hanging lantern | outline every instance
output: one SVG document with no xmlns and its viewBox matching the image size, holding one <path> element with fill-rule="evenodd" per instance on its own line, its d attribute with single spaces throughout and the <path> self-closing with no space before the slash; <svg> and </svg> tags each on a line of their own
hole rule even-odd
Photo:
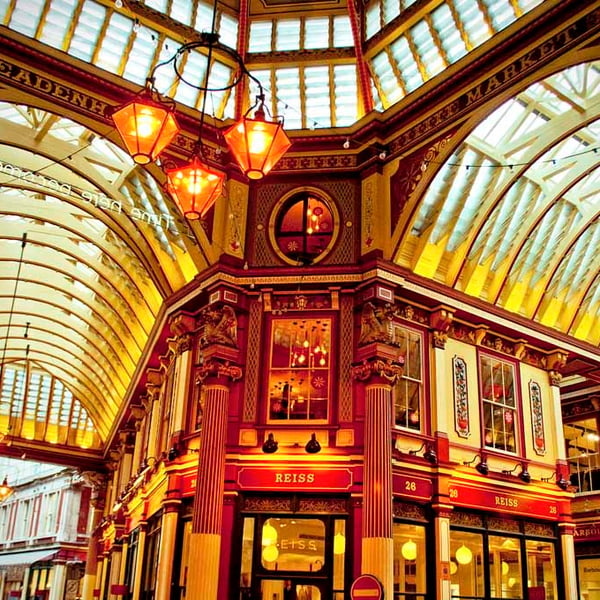
<svg viewBox="0 0 600 600">
<path fill-rule="evenodd" d="M 245 115 L 241 121 L 229 128 L 224 134 L 225 140 L 245 174 L 251 179 L 259 179 L 265 176 L 275 165 L 291 145 L 291 143 L 283 129 L 282 121 L 267 121 L 261 105 L 252 119 Z"/>
<path fill-rule="evenodd" d="M 224 174 L 210 169 L 195 155 L 191 162 L 182 168 L 166 169 L 167 181 L 167 189 L 178 205 L 185 218 L 193 220 L 202 218 L 213 205 L 221 194 L 224 178 Z"/>
<path fill-rule="evenodd" d="M 0 502 L 3 502 L 5 500 L 13 493 L 14 490 L 8 483 L 6 475 L 0 487 Z"/>
<path fill-rule="evenodd" d="M 127 104 L 117 109 L 112 115 L 115 126 L 134 161 L 138 164 L 147 164 L 155 160 L 159 154 L 171 141 L 180 129 L 174 115 L 173 107 L 151 98 L 150 93 L 143 93 Z"/>
</svg>

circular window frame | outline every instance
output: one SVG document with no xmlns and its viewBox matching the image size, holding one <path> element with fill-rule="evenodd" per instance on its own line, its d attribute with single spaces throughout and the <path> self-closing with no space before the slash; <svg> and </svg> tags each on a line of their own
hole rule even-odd
<svg viewBox="0 0 600 600">
<path fill-rule="evenodd" d="M 284 262 L 291 265 L 298 266 L 303 263 L 297 259 L 294 259 L 283 252 L 279 246 L 276 233 L 276 225 L 280 217 L 283 217 L 282 212 L 288 203 L 291 205 L 291 200 L 296 197 L 310 195 L 314 196 L 320 201 L 327 205 L 332 217 L 331 238 L 329 242 L 322 252 L 313 258 L 309 264 L 312 265 L 320 262 L 329 255 L 339 236 L 341 219 L 337 205 L 330 195 L 318 188 L 311 186 L 304 186 L 292 189 L 279 199 L 271 212 L 268 225 L 270 244 L 276 255 Z"/>
</svg>

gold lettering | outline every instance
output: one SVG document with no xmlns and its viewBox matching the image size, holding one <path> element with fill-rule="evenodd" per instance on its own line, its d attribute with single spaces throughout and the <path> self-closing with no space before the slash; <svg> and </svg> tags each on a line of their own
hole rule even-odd
<svg viewBox="0 0 600 600">
<path fill-rule="evenodd" d="M 30 87 L 32 87 L 32 83 L 30 75 L 32 75 L 30 73 L 22 69 L 20 69 L 14 74 L 13 78 L 17 81 L 25 84 Z"/>
<path fill-rule="evenodd" d="M 281 483 L 282 481 L 282 474 L 280 473 L 276 473 L 275 476 L 275 483 Z"/>
<path fill-rule="evenodd" d="M 482 88 L 481 84 L 472 90 L 467 91 L 467 103 L 470 104 L 479 100 L 483 97 Z"/>
<path fill-rule="evenodd" d="M 51 82 L 44 78 L 37 76 L 35 80 L 34 88 L 43 92 L 52 94 L 52 86 Z"/>
</svg>

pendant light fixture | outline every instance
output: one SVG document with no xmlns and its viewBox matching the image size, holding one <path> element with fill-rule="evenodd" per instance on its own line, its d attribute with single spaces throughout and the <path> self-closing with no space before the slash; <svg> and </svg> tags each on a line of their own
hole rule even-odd
<svg viewBox="0 0 600 600">
<path fill-rule="evenodd" d="M 279 118 L 268 118 L 263 87 L 258 79 L 249 72 L 237 51 L 221 43 L 215 30 L 218 1 L 214 1 L 211 31 L 200 33 L 200 39 L 183 44 L 172 57 L 156 65 L 147 79 L 145 89 L 128 103 L 115 109 L 112 115 L 113 121 L 128 151 L 136 163 L 145 165 L 155 160 L 174 138 L 180 129 L 175 116 L 175 101 L 160 95 L 155 86 L 154 74 L 158 68 L 171 64 L 179 80 L 203 93 L 198 136 L 189 163 L 181 167 L 165 165 L 167 180 L 166 189 L 176 202 L 184 216 L 191 220 L 202 218 L 221 194 L 225 175 L 207 165 L 203 150 L 203 130 L 207 96 L 212 92 L 221 92 L 234 88 L 246 79 L 253 80 L 259 91 L 256 101 L 238 122 L 228 128 L 224 135 L 231 152 L 248 178 L 254 180 L 264 177 L 275 165 L 291 145 L 283 127 L 283 120 Z M 197 51 L 205 57 L 206 67 L 202 83 L 191 82 L 183 76 L 181 64 L 191 51 Z M 227 62 L 235 65 L 231 78 L 221 87 L 209 83 L 215 53 L 225 57 Z"/>
</svg>

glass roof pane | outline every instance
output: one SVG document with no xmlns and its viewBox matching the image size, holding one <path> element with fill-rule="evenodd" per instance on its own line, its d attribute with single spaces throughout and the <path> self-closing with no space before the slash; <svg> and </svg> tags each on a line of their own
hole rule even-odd
<svg viewBox="0 0 600 600">
<path fill-rule="evenodd" d="M 454 19 L 452 12 L 447 4 L 442 4 L 431 13 L 432 24 L 440 41 L 450 63 L 455 62 L 464 56 L 467 52 L 466 46 Z"/>
<path fill-rule="evenodd" d="M 120 65 L 124 53 L 133 30 L 133 21 L 129 18 L 123 16 L 115 12 L 112 15 L 98 51 L 96 63 L 99 66 L 112 73 L 119 73 Z"/>
<path fill-rule="evenodd" d="M 337 48 L 342 47 L 350 47 L 354 45 L 349 15 L 336 15 L 333 20 L 333 46 Z"/>
<path fill-rule="evenodd" d="M 184 24 L 188 26 L 192 24 L 192 11 L 193 7 L 192 3 L 188 0 L 171 0 L 170 16 L 177 21 Z"/>
<path fill-rule="evenodd" d="M 105 17 L 107 12 L 106 8 L 90 0 L 86 0 L 83 5 L 80 15 L 73 33 L 69 48 L 69 53 L 74 56 L 88 62 L 92 59 L 100 34 Z"/>
<path fill-rule="evenodd" d="M 238 20 L 226 13 L 221 13 L 221 16 L 219 24 L 219 29 L 220 41 L 231 48 L 237 49 L 238 41 Z"/>
<path fill-rule="evenodd" d="M 310 49 L 323 48 L 329 48 L 329 25 L 330 21 L 328 17 L 307 17 L 304 22 L 305 31 L 304 48 Z"/>
<path fill-rule="evenodd" d="M 40 36 L 41 41 L 57 49 L 63 49 L 63 45 L 68 31 L 71 25 L 77 0 L 54 0 L 50 5 Z"/>
<path fill-rule="evenodd" d="M 272 38 L 273 23 L 270 19 L 266 21 L 253 21 L 250 26 L 249 45 L 249 52 L 267 52 L 271 50 Z"/>
<path fill-rule="evenodd" d="M 43 0 L 17 0 L 17 1 L 12 13 L 9 26 L 16 31 L 28 36 L 33 37 L 37 29 L 37 26 L 41 18 L 44 2 Z"/>
<path fill-rule="evenodd" d="M 408 92 L 412 91 L 424 83 L 424 80 L 420 72 L 419 67 L 412 53 L 410 46 L 406 37 L 402 36 L 393 43 L 390 47 L 392 54 Z"/>
<path fill-rule="evenodd" d="M 162 13 L 167 13 L 167 9 L 169 0 L 145 0 L 145 4 L 150 7 Z"/>
<path fill-rule="evenodd" d="M 473 0 L 455 0 L 454 4 L 466 33 L 472 49 L 481 44 L 491 37 L 492 33 L 477 2 L 473 2 Z"/>
<path fill-rule="evenodd" d="M 10 0 L 0 0 L 0 23 L 5 24 L 5 20 L 7 16 L 10 3 Z"/>
<path fill-rule="evenodd" d="M 429 78 L 443 71 L 447 65 L 438 47 L 427 22 L 423 20 L 414 26 L 410 31 L 422 64 L 427 70 Z"/>
<path fill-rule="evenodd" d="M 306 116 L 308 120 L 316 123 L 316 127 L 331 127 L 331 121 L 330 93 L 329 82 L 329 66 L 317 66 L 315 67 L 306 67 L 304 72 L 305 78 L 306 109 Z"/>
<path fill-rule="evenodd" d="M 381 8 L 379 0 L 373 2 L 367 7 L 366 14 L 366 36 L 367 40 L 374 36 L 380 29 L 382 24 L 381 17 Z"/>
<path fill-rule="evenodd" d="M 335 126 L 341 127 L 353 124 L 358 118 L 357 112 L 358 96 L 356 67 L 353 65 L 334 65 L 335 107 Z"/>
<path fill-rule="evenodd" d="M 383 0 L 383 11 L 384 23 L 386 24 L 392 21 L 396 17 L 400 14 L 400 0 Z"/>
<path fill-rule="evenodd" d="M 156 31 L 146 28 L 142 28 L 137 33 L 133 40 L 133 44 L 131 50 L 128 55 L 123 74 L 126 79 L 139 84 L 144 84 L 152 66 L 157 43 L 158 35 Z"/>
<path fill-rule="evenodd" d="M 487 9 L 488 13 L 491 18 L 495 30 L 499 31 L 506 27 L 515 20 L 516 16 L 512 3 L 507 0 L 499 1 L 501 0 L 482 0 Z"/>
<path fill-rule="evenodd" d="M 276 37 L 275 48 L 277 51 L 296 50 L 300 49 L 300 19 L 281 19 L 276 22 Z"/>
<path fill-rule="evenodd" d="M 372 63 L 373 70 L 377 78 L 383 94 L 381 101 L 384 109 L 398 101 L 405 95 L 390 60 L 388 53 L 384 50 L 374 57 Z"/>
<path fill-rule="evenodd" d="M 298 67 L 291 67 L 289 68 L 278 69 L 275 71 L 276 91 L 276 97 L 284 105 L 285 127 L 291 129 L 303 127 L 302 121 L 301 100 L 300 94 L 299 71 Z M 260 82 L 264 80 L 259 77 Z"/>
</svg>

